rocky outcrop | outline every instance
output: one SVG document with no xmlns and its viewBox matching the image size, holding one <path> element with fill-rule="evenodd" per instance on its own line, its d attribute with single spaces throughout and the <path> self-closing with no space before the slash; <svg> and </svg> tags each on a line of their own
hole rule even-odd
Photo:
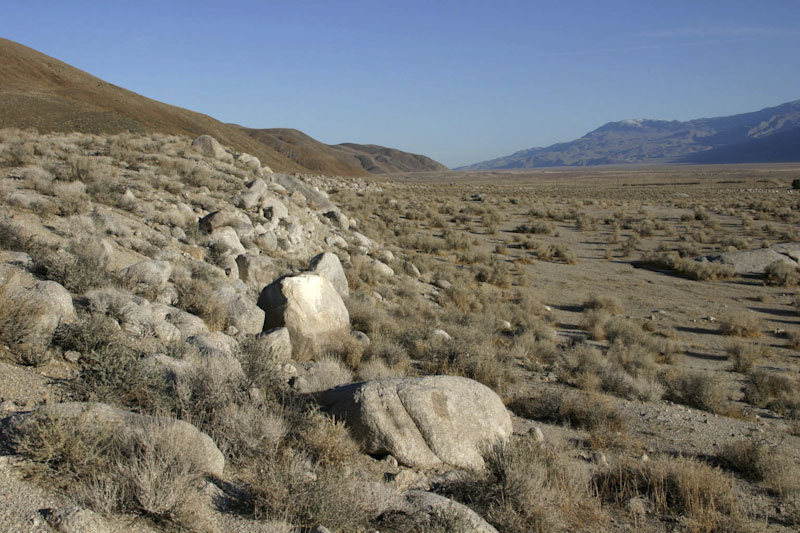
<svg viewBox="0 0 800 533">
<path fill-rule="evenodd" d="M 404 465 L 421 468 L 430 468 L 445 464 L 461 468 L 480 469 L 484 464 L 482 454 L 490 447 L 509 438 L 512 432 L 511 419 L 501 399 L 489 388 L 473 380 L 451 376 L 431 376 L 420 378 L 387 379 L 341 386 L 314 395 L 317 402 L 335 416 L 345 420 L 353 435 L 371 455 L 391 455 Z"/>
<path fill-rule="evenodd" d="M 287 327 L 290 336 L 295 358 L 302 359 L 311 358 L 322 353 L 333 336 L 349 332 L 349 314 L 341 298 L 331 283 L 323 277 L 315 274 L 305 273 L 299 275 L 282 277 L 265 287 L 258 300 L 258 306 L 265 311 L 264 331 L 279 327 Z"/>
</svg>

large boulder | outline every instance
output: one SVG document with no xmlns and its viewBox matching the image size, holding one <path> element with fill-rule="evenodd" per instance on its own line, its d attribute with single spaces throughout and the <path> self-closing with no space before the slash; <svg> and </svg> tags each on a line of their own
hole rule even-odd
<svg viewBox="0 0 800 533">
<path fill-rule="evenodd" d="M 182 448 L 186 459 L 202 472 L 218 476 L 222 475 L 225 463 L 223 455 L 210 437 L 189 423 L 175 419 L 146 416 L 126 411 L 101 403 L 68 402 L 40 407 L 37 411 L 16 413 L 0 422 L 0 435 L 5 443 L 14 443 L 31 432 L 39 430 L 45 421 L 67 424 L 82 431 L 104 435 L 114 434 L 124 439 L 141 435 L 153 434 Z"/>
<path fill-rule="evenodd" d="M 311 260 L 308 270 L 325 278 L 332 284 L 341 297 L 345 298 L 349 296 L 349 284 L 339 259 L 334 253 L 326 252 L 316 256 Z"/>
<path fill-rule="evenodd" d="M 226 253 L 234 257 L 242 254 L 246 251 L 240 240 L 238 235 L 232 227 L 228 226 L 224 226 L 216 229 L 211 232 L 210 237 L 211 242 L 222 249 Z"/>
<path fill-rule="evenodd" d="M 264 330 L 282 327 L 288 328 L 295 358 L 311 358 L 322 353 L 329 344 L 331 338 L 349 332 L 349 314 L 341 298 L 331 283 L 323 277 L 312 273 L 281 277 L 263 289 L 258 300 L 258 305 L 265 313 Z"/>
<path fill-rule="evenodd" d="M 484 466 L 483 453 L 495 444 L 507 440 L 512 434 L 511 419 L 501 399 L 489 388 L 473 380 L 452 376 L 430 376 L 419 378 L 395 378 L 345 385 L 314 394 L 317 402 L 335 416 L 346 421 L 353 435 L 363 446 L 366 452 L 375 455 L 392 455 L 401 463 L 414 468 L 431 468 L 445 464 L 461 468 L 480 469 Z"/>
</svg>

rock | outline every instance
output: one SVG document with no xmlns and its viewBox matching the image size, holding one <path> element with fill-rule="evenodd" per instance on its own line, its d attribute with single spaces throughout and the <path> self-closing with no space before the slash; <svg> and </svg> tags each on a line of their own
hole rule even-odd
<svg viewBox="0 0 800 533">
<path fill-rule="evenodd" d="M 767 248 L 756 249 L 718 254 L 701 257 L 696 259 L 703 261 L 719 262 L 732 265 L 736 274 L 763 274 L 767 266 L 776 261 L 780 261 L 796 268 L 800 265 L 795 257 L 800 253 L 800 243 L 783 243 Z"/>
<path fill-rule="evenodd" d="M 537 425 L 529 429 L 529 434 L 531 438 L 534 442 L 544 442 L 544 436 L 541 430 Z"/>
<path fill-rule="evenodd" d="M 339 295 L 343 298 L 349 297 L 349 285 L 340 261 L 336 255 L 329 252 L 316 255 L 310 262 L 308 270 L 327 279 L 333 286 Z"/>
<path fill-rule="evenodd" d="M 256 237 L 255 242 L 256 246 L 262 251 L 267 252 L 274 252 L 278 247 L 278 241 L 276 235 L 273 233 L 269 232 L 267 233 L 261 234 Z"/>
<path fill-rule="evenodd" d="M 316 210 L 321 210 L 328 211 L 336 208 L 326 194 L 312 187 L 295 177 L 284 174 L 273 174 L 274 182 L 282 186 L 290 193 L 298 191 L 304 196 L 307 202 L 311 203 Z"/>
<path fill-rule="evenodd" d="M 201 135 L 192 142 L 192 147 L 205 156 L 221 160 L 232 161 L 232 156 L 225 151 L 225 150 L 216 139 L 209 135 Z"/>
<path fill-rule="evenodd" d="M 263 195 L 269 191 L 267 183 L 261 179 L 257 179 L 248 184 L 248 189 L 237 198 L 234 203 L 238 207 L 245 209 L 252 209 L 259 205 L 260 200 Z"/>
<path fill-rule="evenodd" d="M 151 294 L 156 295 L 165 289 L 172 273 L 172 266 L 167 261 L 146 260 L 132 265 L 126 268 L 121 270 L 120 275 L 129 289 L 137 293 L 144 294 Z"/>
<path fill-rule="evenodd" d="M 375 242 L 359 232 L 353 232 L 352 237 L 353 235 L 353 240 L 357 246 L 361 246 L 370 249 L 375 247 Z"/>
<path fill-rule="evenodd" d="M 262 217 L 266 220 L 265 228 L 269 231 L 273 230 L 277 227 L 281 220 L 288 218 L 289 216 L 288 208 L 280 200 L 268 194 L 262 196 L 259 201 L 260 208 Z"/>
<path fill-rule="evenodd" d="M 432 336 L 433 337 L 439 340 L 448 341 L 452 340 L 452 337 L 445 331 L 441 329 L 434 329 L 431 334 Z"/>
<path fill-rule="evenodd" d="M 256 157 L 252 155 L 246 153 L 242 153 L 238 156 L 237 160 L 243 165 L 247 168 L 254 170 L 261 170 L 261 165 L 260 160 Z"/>
<path fill-rule="evenodd" d="M 263 255 L 244 254 L 236 257 L 236 263 L 238 267 L 239 278 L 243 281 L 252 289 L 259 291 L 274 279 L 275 266 L 271 258 Z"/>
<path fill-rule="evenodd" d="M 599 466 L 608 466 L 608 461 L 605 455 L 602 451 L 598 450 L 594 452 L 593 457 L 593 461 Z"/>
<path fill-rule="evenodd" d="M 270 355 L 284 360 L 292 358 L 292 345 L 288 329 L 283 327 L 265 331 L 259 335 L 259 339 L 261 340 L 265 355 Z M 296 368 L 294 372 L 296 375 Z"/>
<path fill-rule="evenodd" d="M 52 529 L 60 533 L 112 533 L 113 530 L 104 518 L 90 510 L 74 506 L 68 506 L 55 509 L 48 509 L 41 512 L 45 520 Z"/>
<path fill-rule="evenodd" d="M 214 291 L 214 297 L 223 304 L 226 311 L 226 318 L 228 323 L 236 328 L 240 331 L 249 334 L 259 334 L 263 329 L 265 313 L 248 296 L 237 291 L 232 285 L 223 285 Z"/>
<path fill-rule="evenodd" d="M 380 276 L 387 277 L 393 277 L 395 273 L 393 269 L 381 261 L 376 259 L 372 259 L 371 264 L 374 272 Z"/>
<path fill-rule="evenodd" d="M 466 378 L 450 376 L 429 376 L 421 378 L 387 379 L 341 386 L 315 394 L 316 401 L 335 416 L 345 420 L 353 435 L 362 445 L 367 453 L 378 455 L 392 454 L 401 464 L 417 468 L 429 468 L 446 464 L 461 468 L 480 469 L 484 465 L 482 452 L 488 447 L 508 439 L 512 433 L 511 419 L 501 399 L 489 388 L 477 382 Z"/>
<path fill-rule="evenodd" d="M 366 333 L 359 331 L 352 331 L 351 334 L 353 338 L 354 338 L 365 347 L 370 345 L 371 341 L 369 337 Z"/>
<path fill-rule="evenodd" d="M 212 244 L 221 247 L 224 253 L 231 255 L 235 257 L 246 252 L 235 230 L 229 226 L 226 226 L 213 230 L 210 235 Z"/>
<path fill-rule="evenodd" d="M 240 238 L 253 233 L 253 225 L 249 217 L 239 210 L 228 209 L 213 212 L 200 219 L 198 223 L 201 230 L 210 233 L 219 228 L 226 227 L 232 227 Z"/>
<path fill-rule="evenodd" d="M 349 314 L 341 298 L 331 283 L 323 277 L 312 273 L 303 273 L 298 275 L 281 277 L 262 290 L 257 304 L 265 313 L 264 330 L 285 326 L 289 332 L 295 358 L 309 358 L 322 353 L 328 344 L 331 337 L 349 332 Z"/>
<path fill-rule="evenodd" d="M 188 338 L 186 342 L 198 349 L 201 354 L 213 357 L 221 357 L 234 358 L 239 349 L 239 343 L 233 338 L 221 332 L 216 331 L 214 332 L 202 333 Z"/>
<path fill-rule="evenodd" d="M 0 433 L 6 442 L 14 442 L 28 432 L 37 430 L 43 420 L 50 420 L 76 427 L 82 431 L 104 433 L 112 431 L 124 439 L 146 435 L 147 440 L 152 435 L 172 443 L 184 452 L 183 458 L 201 471 L 212 475 L 221 476 L 224 468 L 224 457 L 211 438 L 189 423 L 175 419 L 146 416 L 126 411 L 101 403 L 68 402 L 44 406 L 33 412 L 16 413 L 4 419 L 0 425 Z"/>
<path fill-rule="evenodd" d="M 337 210 L 332 210 L 324 213 L 324 217 L 331 221 L 335 227 L 347 231 L 350 227 L 350 221 L 341 211 Z"/>
<path fill-rule="evenodd" d="M 25 342 L 38 341 L 48 343 L 54 332 L 61 323 L 73 323 L 77 318 L 70 293 L 61 285 L 53 281 L 36 281 L 28 286 L 21 286 L 11 293 L 19 301 L 26 301 L 32 309 L 36 310 L 36 316 L 31 316 L 30 338 Z"/>
<path fill-rule="evenodd" d="M 410 515 L 414 520 L 423 522 L 422 527 L 429 525 L 438 518 L 445 517 L 453 519 L 459 528 L 459 533 L 497 533 L 497 530 L 471 509 L 464 505 L 437 494 L 416 490 L 412 490 L 405 493 L 405 498 L 410 508 Z"/>
</svg>

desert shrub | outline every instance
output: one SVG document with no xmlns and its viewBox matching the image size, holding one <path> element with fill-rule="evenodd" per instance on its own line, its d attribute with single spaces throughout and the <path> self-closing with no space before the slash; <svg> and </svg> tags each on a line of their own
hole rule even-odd
<svg viewBox="0 0 800 533">
<path fill-rule="evenodd" d="M 726 392 L 717 378 L 703 373 L 673 372 L 665 376 L 666 397 L 674 402 L 714 413 L 724 414 L 729 411 L 730 406 Z"/>
<path fill-rule="evenodd" d="M 43 302 L 25 295 L 22 289 L 23 276 L 13 271 L 0 274 L 0 300 L 3 304 L 0 308 L 0 341 L 13 346 L 29 342 L 37 343 L 42 340 L 38 324 L 40 319 L 47 311 Z"/>
<path fill-rule="evenodd" d="M 580 323 L 580 327 L 588 332 L 591 338 L 595 340 L 604 340 L 606 335 L 605 328 L 608 323 L 611 319 L 611 315 L 606 310 L 600 309 L 594 309 L 584 313 Z"/>
<path fill-rule="evenodd" d="M 320 523 L 334 531 L 364 531 L 372 519 L 384 509 L 364 495 L 361 489 L 363 482 L 335 467 L 314 466 L 305 455 L 288 448 L 275 457 L 262 463 L 257 470 L 244 476 L 248 488 L 241 498 L 241 506 L 255 518 L 279 520 L 291 523 L 295 527 L 309 530 Z"/>
<path fill-rule="evenodd" d="M 798 399 L 800 388 L 795 380 L 786 375 L 765 371 L 755 371 L 748 375 L 749 379 L 744 391 L 744 400 L 748 403 L 760 407 L 770 409 L 781 414 L 785 414 L 795 418 L 800 418 L 800 399 Z"/>
<path fill-rule="evenodd" d="M 161 422 L 136 423 L 123 432 L 107 428 L 84 429 L 84 424 L 58 421 L 41 416 L 31 430 L 25 432 L 15 446 L 26 456 L 46 468 L 46 473 L 60 484 L 67 484 L 71 496 L 79 502 L 105 514 L 112 512 L 132 512 L 143 515 L 169 526 L 204 531 L 213 530 L 213 521 L 200 499 L 199 489 L 205 473 L 202 468 L 191 459 L 192 453 L 186 453 L 197 444 L 187 439 L 175 440 L 174 435 L 160 429 Z"/>
<path fill-rule="evenodd" d="M 590 444 L 596 448 L 621 445 L 625 442 L 627 429 L 623 416 L 608 397 L 596 393 L 548 391 L 542 391 L 538 393 L 514 399 L 509 405 L 509 409 L 519 416 L 531 419 L 564 424 L 586 430 L 590 435 Z"/>
<path fill-rule="evenodd" d="M 106 253 L 98 243 L 90 239 L 83 239 L 74 241 L 70 241 L 64 249 L 53 249 L 35 242 L 26 247 L 34 262 L 34 272 L 42 277 L 58 282 L 72 293 L 81 294 L 90 289 L 115 285 L 119 282 L 108 269 L 108 262 Z"/>
<path fill-rule="evenodd" d="M 736 274 L 732 265 L 725 264 L 717 262 L 701 261 L 697 261 L 687 257 L 682 257 L 676 252 L 649 252 L 642 255 L 642 262 L 653 267 L 672 271 L 681 276 L 695 280 L 708 280 L 710 281 L 733 278 Z"/>
<path fill-rule="evenodd" d="M 350 370 L 340 359 L 328 356 L 323 356 L 317 360 L 305 377 L 306 381 L 306 388 L 307 392 L 314 392 L 324 390 L 353 381 L 353 375 Z"/>
<path fill-rule="evenodd" d="M 766 347 L 760 344 L 740 342 L 731 342 L 726 349 L 728 359 L 732 362 L 732 371 L 746 374 L 752 372 L 756 364 L 769 354 Z"/>
<path fill-rule="evenodd" d="M 726 467 L 740 474 L 749 480 L 762 483 L 775 493 L 783 494 L 800 490 L 800 471 L 796 462 L 784 452 L 776 447 L 770 446 L 763 442 L 752 439 L 747 439 L 728 443 L 724 445 L 719 456 L 720 462 Z"/>
<path fill-rule="evenodd" d="M 516 227 L 516 231 L 519 233 L 525 233 L 547 235 L 551 234 L 554 229 L 553 225 L 543 220 L 533 220 L 527 224 L 521 224 Z"/>
<path fill-rule="evenodd" d="M 619 315 L 624 313 L 624 309 L 620 299 L 614 296 L 598 295 L 593 295 L 583 303 L 583 307 L 587 309 L 603 309 L 612 314 Z"/>
<path fill-rule="evenodd" d="M 202 318 L 210 330 L 224 330 L 228 324 L 228 313 L 223 303 L 214 296 L 212 285 L 206 281 L 199 279 L 188 278 L 176 281 L 175 286 L 178 292 L 178 300 L 176 305 L 183 310 Z"/>
<path fill-rule="evenodd" d="M 761 330 L 762 326 L 761 322 L 756 315 L 750 312 L 742 312 L 729 315 L 720 320 L 719 333 L 723 335 L 745 337 L 757 337 L 761 335 Z"/>
<path fill-rule="evenodd" d="M 364 354 L 365 345 L 348 332 L 329 338 L 325 350 L 325 356 L 336 359 L 341 361 L 354 371 L 358 369 Z"/>
<path fill-rule="evenodd" d="M 594 482 L 597 490 L 602 499 L 622 506 L 633 497 L 645 498 L 657 514 L 677 517 L 685 515 L 689 518 L 689 531 L 727 531 L 742 530 L 746 522 L 746 515 L 741 504 L 741 498 L 730 479 L 719 470 L 695 460 L 680 458 L 660 458 L 646 462 L 626 460 L 601 471 L 595 476 Z"/>
<path fill-rule="evenodd" d="M 768 265 L 765 269 L 765 280 L 768 285 L 779 286 L 792 286 L 797 285 L 800 280 L 800 273 L 797 267 L 789 264 L 785 261 L 781 260 L 776 260 Z"/>
<path fill-rule="evenodd" d="M 448 486 L 446 492 L 452 497 L 470 505 L 501 531 L 538 532 L 570 530 L 601 527 L 607 518 L 592 490 L 590 477 L 586 468 L 570 459 L 566 451 L 566 443 L 541 444 L 525 439 L 514 439 L 508 444 L 497 446 L 488 454 L 486 471 Z"/>
</svg>

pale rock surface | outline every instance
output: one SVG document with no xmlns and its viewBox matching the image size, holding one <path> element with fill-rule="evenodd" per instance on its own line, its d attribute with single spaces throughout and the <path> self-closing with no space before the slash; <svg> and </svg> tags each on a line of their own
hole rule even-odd
<svg viewBox="0 0 800 533">
<path fill-rule="evenodd" d="M 281 327 L 262 332 L 259 337 L 263 344 L 264 350 L 264 355 L 271 355 L 276 358 L 286 360 L 291 359 L 292 355 L 292 346 L 289 331 L 286 327 Z"/>
<path fill-rule="evenodd" d="M 341 298 L 331 283 L 323 277 L 309 273 L 281 277 L 262 290 L 257 304 L 265 313 L 264 330 L 285 326 L 289 331 L 295 358 L 301 357 L 308 358 L 322 353 L 332 336 L 349 332 L 349 314 Z"/>
<path fill-rule="evenodd" d="M 235 257 L 246 252 L 235 230 L 229 226 L 225 226 L 213 230 L 210 235 L 211 242 L 225 249 L 227 253 Z"/>
<path fill-rule="evenodd" d="M 330 282 L 342 298 L 349 297 L 349 284 L 340 261 L 334 253 L 326 252 L 316 256 L 311 260 L 308 270 L 325 278 Z"/>
<path fill-rule="evenodd" d="M 462 529 L 458 533 L 497 533 L 497 530 L 471 509 L 464 505 L 439 495 L 419 490 L 412 490 L 405 493 L 406 501 L 410 507 L 411 514 L 416 521 L 420 521 L 430 524 L 436 516 L 455 515 L 462 519 L 459 525 L 467 526 L 469 529 Z"/>
<path fill-rule="evenodd" d="M 239 279 L 246 283 L 248 287 L 259 292 L 275 278 L 275 266 L 271 258 L 265 255 L 256 255 L 248 253 L 236 257 L 236 263 L 238 266 Z"/>
<path fill-rule="evenodd" d="M 479 469 L 484 466 L 482 454 L 488 447 L 506 440 L 512 435 L 511 419 L 501 399 L 489 388 L 473 380 L 452 376 L 430 376 L 419 378 L 397 378 L 345 385 L 314 394 L 315 399 L 333 415 L 345 420 L 353 435 L 371 455 L 391 454 L 402 464 L 417 468 L 431 468 L 445 464 L 461 468 Z"/>
<path fill-rule="evenodd" d="M 172 272 L 172 267 L 169 262 L 153 260 L 145 260 L 121 270 L 120 275 L 128 287 L 135 292 L 140 293 L 158 293 L 164 290 L 168 283 Z"/>
</svg>

